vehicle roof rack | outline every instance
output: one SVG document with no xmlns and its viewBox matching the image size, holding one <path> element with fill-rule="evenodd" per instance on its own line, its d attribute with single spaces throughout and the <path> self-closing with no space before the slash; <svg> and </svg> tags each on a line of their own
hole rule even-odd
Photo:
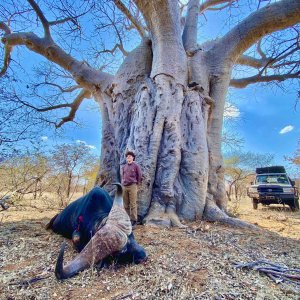
<svg viewBox="0 0 300 300">
<path fill-rule="evenodd" d="M 267 167 L 264 167 L 256 168 L 256 174 L 260 174 L 273 173 L 286 173 L 286 171 L 284 167 L 282 166 L 271 166 Z"/>
</svg>

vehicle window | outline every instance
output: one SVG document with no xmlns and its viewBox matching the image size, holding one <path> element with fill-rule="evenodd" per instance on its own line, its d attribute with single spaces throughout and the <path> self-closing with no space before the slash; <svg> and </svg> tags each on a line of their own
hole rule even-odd
<svg viewBox="0 0 300 300">
<path fill-rule="evenodd" d="M 289 182 L 286 176 L 284 175 L 270 174 L 268 175 L 257 175 L 256 179 L 256 183 L 266 183 L 270 184 L 274 183 L 289 184 Z"/>
</svg>

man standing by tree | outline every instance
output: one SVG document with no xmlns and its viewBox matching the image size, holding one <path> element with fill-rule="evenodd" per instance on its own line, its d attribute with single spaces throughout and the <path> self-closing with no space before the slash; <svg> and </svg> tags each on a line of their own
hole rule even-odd
<svg viewBox="0 0 300 300">
<path fill-rule="evenodd" d="M 135 163 L 135 154 L 131 151 L 127 151 L 125 155 L 127 163 L 125 165 L 122 169 L 122 177 L 123 193 L 124 207 L 130 218 L 132 225 L 135 226 L 137 222 L 137 185 L 141 183 L 142 175 L 141 170 L 137 163 Z"/>
</svg>

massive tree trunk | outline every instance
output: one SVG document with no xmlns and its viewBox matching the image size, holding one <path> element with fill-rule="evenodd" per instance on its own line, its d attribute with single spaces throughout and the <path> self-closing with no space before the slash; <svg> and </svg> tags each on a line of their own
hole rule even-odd
<svg viewBox="0 0 300 300">
<path fill-rule="evenodd" d="M 104 93 L 97 95 L 102 107 L 103 133 L 103 143 L 99 182 L 105 178 L 112 182 L 120 180 L 120 167 L 125 161 L 125 152 L 127 148 L 136 152 L 136 159 L 143 171 L 143 185 L 139 188 L 138 205 L 139 216 L 149 222 L 167 225 L 171 224 L 181 226 L 180 219 L 193 220 L 204 216 L 214 220 L 227 217 L 222 211 L 226 209 L 224 182 L 224 172 L 221 153 L 221 136 L 224 102 L 229 83 L 231 67 L 219 58 L 212 49 L 204 50 L 196 49 L 191 40 L 195 38 L 196 32 L 183 44 L 178 8 L 169 1 L 139 1 L 138 6 L 143 13 L 151 32 L 151 40 L 146 40 L 128 56 L 114 78 L 113 83 Z M 195 53 L 190 54 L 190 46 Z"/>
</svg>

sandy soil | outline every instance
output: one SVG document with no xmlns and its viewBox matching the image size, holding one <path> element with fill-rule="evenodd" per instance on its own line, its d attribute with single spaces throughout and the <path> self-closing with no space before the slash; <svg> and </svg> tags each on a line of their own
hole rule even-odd
<svg viewBox="0 0 300 300">
<path fill-rule="evenodd" d="M 58 252 L 63 238 L 45 230 L 44 226 L 57 210 L 46 210 L 37 204 L 36 208 L 24 207 L 15 208 L 11 206 L 8 210 L 0 212 L 0 299 L 110 299 L 114 300 L 129 299 L 291 299 L 300 299 L 300 286 L 292 283 L 276 283 L 266 276 L 254 270 L 234 268 L 234 263 L 265 260 L 291 268 L 300 268 L 300 212 L 291 212 L 289 208 L 277 206 L 265 207 L 260 206 L 256 212 L 252 208 L 251 202 L 248 198 L 243 200 L 235 211 L 241 219 L 258 225 L 258 229 L 253 231 L 230 228 L 222 225 L 204 222 L 189 223 L 187 229 L 160 229 L 152 227 L 138 226 L 135 231 L 136 238 L 145 248 L 150 256 L 145 264 L 102 270 L 90 269 L 69 280 L 62 282 L 57 281 L 53 272 Z M 76 254 L 69 245 L 64 260 L 70 260 Z"/>
</svg>

